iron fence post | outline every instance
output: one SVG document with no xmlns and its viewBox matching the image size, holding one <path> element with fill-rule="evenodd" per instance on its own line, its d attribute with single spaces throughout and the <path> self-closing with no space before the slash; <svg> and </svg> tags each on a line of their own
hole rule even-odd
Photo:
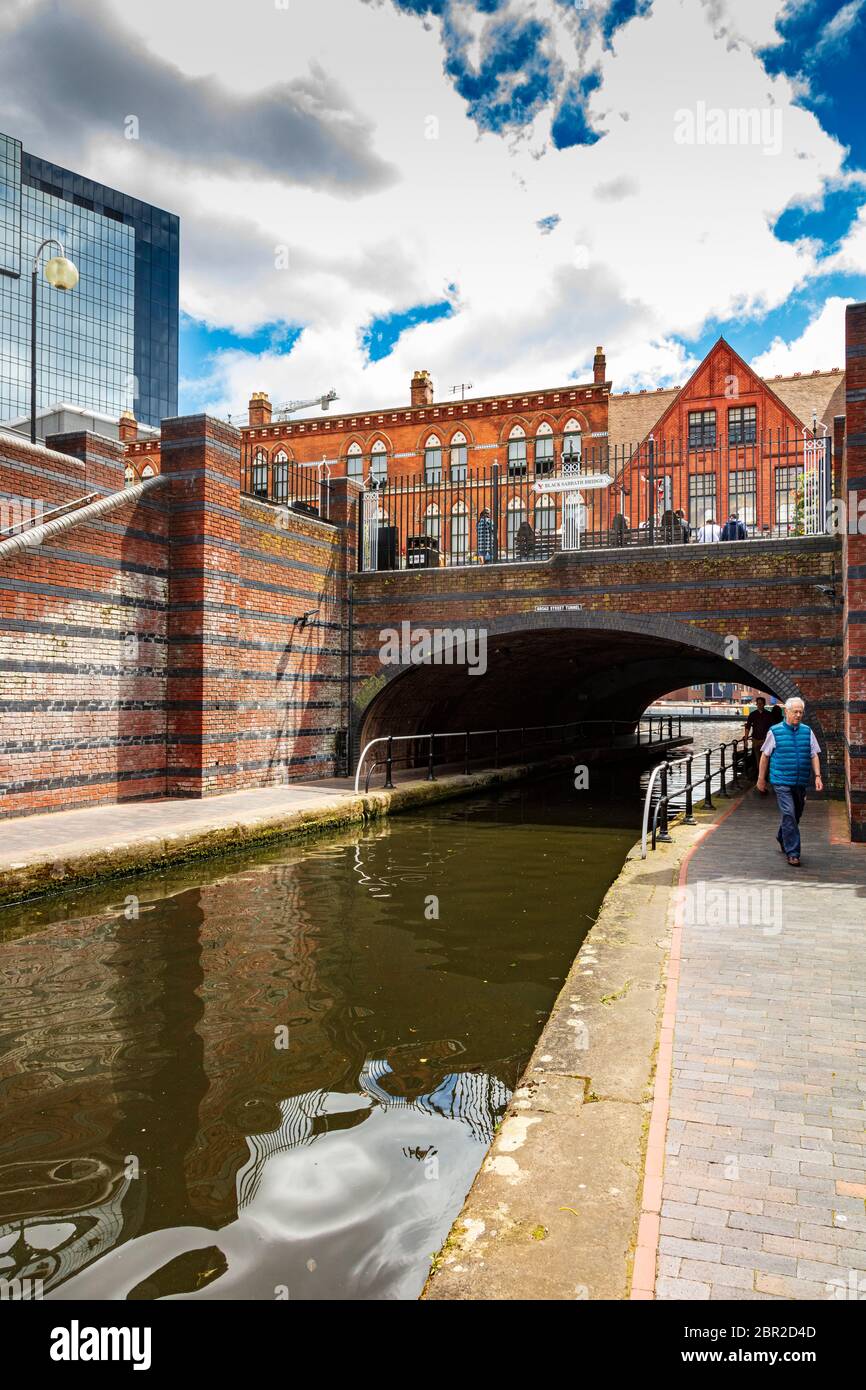
<svg viewBox="0 0 866 1390">
<path fill-rule="evenodd" d="M 727 782 L 726 752 L 726 743 L 720 744 L 720 795 L 724 797 L 728 797 Z"/>
<path fill-rule="evenodd" d="M 470 770 L 470 731 L 466 731 L 465 738 L 464 763 L 464 769 L 465 775 L 468 775 Z"/>
<path fill-rule="evenodd" d="M 429 736 L 428 774 L 427 781 L 435 781 L 434 760 L 434 740 L 435 736 L 432 732 Z"/>
<path fill-rule="evenodd" d="M 669 842 L 671 838 L 668 826 L 668 769 L 666 765 L 662 771 L 661 777 L 660 822 L 657 839 L 661 842 Z"/>
<path fill-rule="evenodd" d="M 693 812 L 693 792 L 692 781 L 693 759 L 692 755 L 689 755 L 686 766 L 686 775 L 687 779 L 685 793 L 685 809 L 684 824 L 691 825 L 696 824 Z"/>
<path fill-rule="evenodd" d="M 714 806 L 711 795 L 711 782 L 712 778 L 711 765 L 711 751 L 707 750 L 705 756 L 705 795 L 703 808 L 707 810 L 713 810 Z"/>
<path fill-rule="evenodd" d="M 386 772 L 385 789 L 393 789 L 394 785 L 392 778 L 393 762 L 393 736 L 388 737 L 386 752 Z"/>
</svg>

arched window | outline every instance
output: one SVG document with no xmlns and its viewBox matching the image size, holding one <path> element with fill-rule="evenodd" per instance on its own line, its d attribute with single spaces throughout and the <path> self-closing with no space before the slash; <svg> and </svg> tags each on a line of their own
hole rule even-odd
<svg viewBox="0 0 866 1390">
<path fill-rule="evenodd" d="M 526 506 L 520 498 L 513 498 L 507 505 L 507 522 L 506 541 L 507 553 L 510 558 L 514 558 L 518 551 L 518 535 L 521 525 L 527 521 Z"/>
<path fill-rule="evenodd" d="M 541 422 L 536 433 L 534 455 L 535 471 L 536 475 L 544 475 L 552 472 L 554 468 L 554 441 L 552 427 L 546 422 Z"/>
<path fill-rule="evenodd" d="M 155 471 L 152 464 L 148 461 L 144 466 L 141 473 L 142 480 L 155 476 Z"/>
<path fill-rule="evenodd" d="M 582 454 L 582 440 L 580 424 L 573 419 L 566 424 L 563 435 L 562 457 L 564 462 L 569 462 L 575 464 L 579 462 Z"/>
<path fill-rule="evenodd" d="M 451 564 L 465 564 L 468 560 L 469 532 L 469 519 L 466 504 L 462 502 L 457 502 L 452 509 L 450 527 L 451 531 L 450 540 Z"/>
<path fill-rule="evenodd" d="M 441 482 L 442 472 L 442 449 L 440 439 L 434 433 L 426 441 L 424 453 L 424 472 L 425 480 L 428 484 Z"/>
<path fill-rule="evenodd" d="M 268 497 L 268 452 L 262 448 L 258 448 L 254 451 L 252 473 L 252 492 L 255 497 Z"/>
<path fill-rule="evenodd" d="M 527 468 L 527 450 L 525 432 L 522 426 L 516 425 L 510 430 L 508 445 L 508 475 L 513 476 L 520 476 L 525 475 Z"/>
<path fill-rule="evenodd" d="M 134 471 L 130 465 L 127 465 L 124 471 L 125 484 L 128 486 L 133 484 L 135 480 L 135 475 Z"/>
<path fill-rule="evenodd" d="M 468 452 L 466 436 L 462 431 L 458 431 L 453 437 L 451 443 L 450 468 L 450 476 L 452 481 L 464 481 L 466 477 Z"/>
<path fill-rule="evenodd" d="M 556 523 L 556 507 L 552 497 L 542 495 L 536 503 L 534 510 L 533 524 L 535 533 L 536 542 L 543 553 L 550 554 L 555 547 Z"/>
<path fill-rule="evenodd" d="M 437 548 L 441 546 L 441 518 L 439 509 L 436 504 L 429 504 L 424 514 L 422 531 L 424 535 L 435 541 Z"/>
<path fill-rule="evenodd" d="M 278 448 L 272 456 L 272 476 L 273 498 L 276 502 L 286 504 L 288 500 L 288 484 L 289 464 L 288 455 L 284 448 Z"/>
<path fill-rule="evenodd" d="M 375 482 L 380 484 L 386 481 L 388 469 L 387 452 L 387 446 L 383 441 L 378 440 L 372 445 L 371 456 L 371 475 Z"/>
<path fill-rule="evenodd" d="M 360 444 L 356 442 L 350 445 L 347 450 L 347 476 L 359 482 L 363 480 L 363 457 Z"/>
</svg>

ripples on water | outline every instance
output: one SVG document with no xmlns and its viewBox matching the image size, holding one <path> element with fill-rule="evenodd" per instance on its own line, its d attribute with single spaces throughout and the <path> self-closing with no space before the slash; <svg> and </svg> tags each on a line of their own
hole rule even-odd
<svg viewBox="0 0 866 1390">
<path fill-rule="evenodd" d="M 579 944 L 635 835 L 637 810 L 553 781 L 397 818 L 365 834 L 174 870 L 3 913 L 0 922 L 3 1037 L 0 1064 L 0 1275 L 41 1279 L 46 1296 L 63 1298 L 410 1298 L 418 1296 L 430 1263 L 460 1207 Z"/>
</svg>

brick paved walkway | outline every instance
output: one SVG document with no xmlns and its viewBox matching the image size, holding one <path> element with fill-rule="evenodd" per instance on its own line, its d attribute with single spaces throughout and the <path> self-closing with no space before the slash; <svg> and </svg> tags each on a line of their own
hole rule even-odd
<svg viewBox="0 0 866 1390">
<path fill-rule="evenodd" d="M 777 821 L 775 800 L 751 794 L 697 847 L 686 869 L 678 965 L 672 961 L 674 984 L 672 1075 L 659 1220 L 648 1213 L 642 1228 L 658 1230 L 657 1299 L 791 1299 L 866 1298 L 866 847 L 831 842 L 831 810 L 826 803 L 808 803 L 803 824 L 803 868 L 790 870 L 773 842 Z"/>
</svg>

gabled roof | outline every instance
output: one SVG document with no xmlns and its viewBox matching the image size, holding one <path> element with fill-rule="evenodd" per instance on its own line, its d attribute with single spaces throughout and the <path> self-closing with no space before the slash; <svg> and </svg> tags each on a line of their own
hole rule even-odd
<svg viewBox="0 0 866 1390">
<path fill-rule="evenodd" d="M 610 446 L 623 447 L 638 443 L 648 435 L 668 407 L 678 396 L 680 387 L 617 394 L 609 396 L 608 437 Z"/>
<path fill-rule="evenodd" d="M 792 419 L 792 424 L 811 426 L 814 410 L 817 418 L 831 429 L 834 416 L 845 413 L 845 376 L 841 369 L 769 379 L 760 377 L 724 337 L 720 336 L 710 349 L 683 386 L 665 391 L 625 394 L 609 397 L 609 438 L 611 444 L 623 445 L 642 442 L 653 431 L 658 428 L 718 352 L 726 350 L 746 378 L 768 392 Z"/>
<path fill-rule="evenodd" d="M 767 384 L 791 411 L 806 425 L 811 425 L 814 409 L 819 420 L 832 430 L 834 417 L 845 414 L 845 375 L 841 367 L 830 371 L 815 371 L 811 373 L 800 373 L 786 377 L 775 377 L 768 379 Z"/>
</svg>

